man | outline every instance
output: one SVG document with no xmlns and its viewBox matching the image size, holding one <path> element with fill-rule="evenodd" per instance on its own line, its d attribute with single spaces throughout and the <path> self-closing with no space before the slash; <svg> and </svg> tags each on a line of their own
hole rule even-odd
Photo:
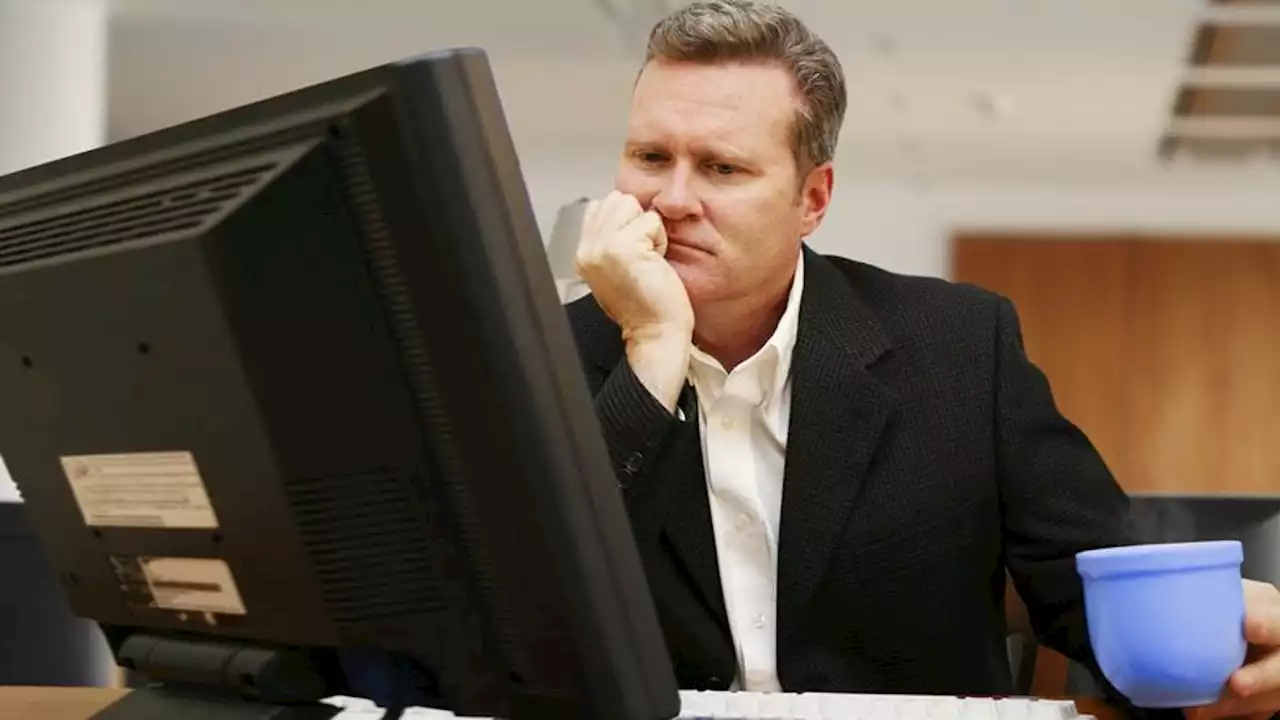
<svg viewBox="0 0 1280 720">
<path fill-rule="evenodd" d="M 742 0 L 709 0 L 682 9 L 655 25 L 635 93 L 614 193 L 587 209 L 577 267 L 593 293 L 568 309 L 679 680 L 685 688 L 999 695 L 1011 691 L 1002 610 L 1006 567 L 1026 601 L 1041 639 L 1094 670 L 1073 556 L 1081 549 L 1134 542 L 1125 532 L 1126 498 L 1086 438 L 1057 412 L 1044 376 L 1024 357 L 1015 310 L 1007 300 L 975 288 L 891 274 L 856 262 L 819 256 L 802 245 L 821 222 L 832 198 L 833 159 L 846 101 L 843 73 L 831 49 L 782 8 Z M 1280 707 L 1280 657 L 1273 653 L 1235 676 L 1230 700 L 1255 713 Z M 1249 586 L 1250 639 L 1262 646 L 1280 645 L 1280 594 L 1261 584 Z"/>
</svg>

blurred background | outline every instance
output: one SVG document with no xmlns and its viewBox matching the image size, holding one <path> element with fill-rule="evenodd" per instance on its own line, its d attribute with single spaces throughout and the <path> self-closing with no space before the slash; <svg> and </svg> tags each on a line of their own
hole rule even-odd
<svg viewBox="0 0 1280 720">
<path fill-rule="evenodd" d="M 832 44 L 846 68 L 851 98 L 837 162 L 835 203 L 812 246 L 898 271 L 975 282 L 1013 297 L 1022 315 L 1029 353 L 1045 369 L 1067 414 L 1086 430 L 1135 500 L 1134 520 L 1158 540 L 1235 537 L 1246 541 L 1246 573 L 1280 582 L 1280 2 L 1220 0 L 783 0 Z M 571 257 L 572 218 L 559 212 L 567 202 L 608 192 L 646 31 L 675 0 L 0 0 L 0 174 L 423 51 L 450 45 L 478 45 L 489 51 L 538 221 L 556 257 Z M 0 470 L 0 501 L 18 499 Z"/>
</svg>

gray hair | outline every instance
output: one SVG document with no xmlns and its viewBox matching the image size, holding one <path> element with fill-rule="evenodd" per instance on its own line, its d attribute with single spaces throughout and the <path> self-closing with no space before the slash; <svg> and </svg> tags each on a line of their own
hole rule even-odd
<svg viewBox="0 0 1280 720">
<path fill-rule="evenodd" d="M 649 33 L 645 63 L 655 60 L 712 64 L 724 62 L 778 63 L 792 75 L 802 103 L 792 127 L 792 149 L 799 166 L 806 171 L 833 159 L 847 103 L 844 73 L 838 59 L 829 46 L 792 13 L 775 4 L 753 0 L 699 0 L 674 12 L 658 22 Z"/>
</svg>

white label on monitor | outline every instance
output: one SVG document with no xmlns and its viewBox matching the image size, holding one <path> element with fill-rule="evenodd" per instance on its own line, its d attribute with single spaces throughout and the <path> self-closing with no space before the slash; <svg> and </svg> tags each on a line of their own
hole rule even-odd
<svg viewBox="0 0 1280 720">
<path fill-rule="evenodd" d="M 227 615 L 243 615 L 247 614 L 229 566 L 221 559 L 169 558 L 144 557 L 139 560 L 153 599 L 153 606 L 169 610 L 211 613 Z"/>
<path fill-rule="evenodd" d="M 87 525 L 94 527 L 117 527 L 187 529 L 217 529 L 218 522 L 193 456 L 188 451 L 70 456 L 61 458 L 62 465 Z"/>
</svg>

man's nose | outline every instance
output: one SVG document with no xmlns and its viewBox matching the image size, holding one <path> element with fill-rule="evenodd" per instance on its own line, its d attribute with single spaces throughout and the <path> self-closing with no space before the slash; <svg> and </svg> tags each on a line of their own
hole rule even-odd
<svg viewBox="0 0 1280 720">
<path fill-rule="evenodd" d="M 658 192 L 653 198 L 652 207 L 668 220 L 682 220 L 697 213 L 699 205 L 697 194 L 692 184 L 690 174 L 686 169 L 676 168 L 664 177 Z"/>
</svg>

